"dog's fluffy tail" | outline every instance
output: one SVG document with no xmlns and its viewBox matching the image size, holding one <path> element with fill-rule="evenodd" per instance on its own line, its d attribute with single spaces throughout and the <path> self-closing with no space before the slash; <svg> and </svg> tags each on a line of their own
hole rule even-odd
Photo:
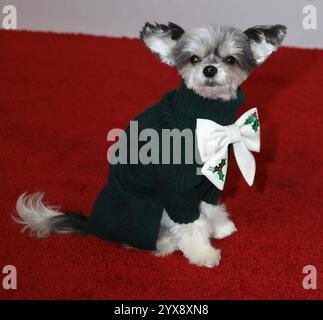
<svg viewBox="0 0 323 320">
<path fill-rule="evenodd" d="M 18 223 L 24 225 L 22 232 L 29 231 L 31 235 L 34 235 L 39 238 L 48 237 L 51 233 L 70 234 L 75 234 L 82 235 L 86 234 L 85 229 L 87 217 L 79 213 L 66 213 L 60 212 L 58 207 L 48 205 L 43 202 L 44 194 L 40 192 L 28 195 L 25 193 L 18 198 L 16 205 L 16 214 L 11 217 Z"/>
</svg>

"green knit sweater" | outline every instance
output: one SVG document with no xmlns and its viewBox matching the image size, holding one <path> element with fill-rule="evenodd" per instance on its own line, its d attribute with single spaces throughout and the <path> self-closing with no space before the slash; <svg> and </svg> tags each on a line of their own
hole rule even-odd
<svg viewBox="0 0 323 320">
<path fill-rule="evenodd" d="M 127 164 L 110 165 L 110 172 L 108 181 L 106 185 L 98 196 L 94 205 L 92 214 L 87 224 L 87 231 L 104 239 L 128 244 L 141 249 L 154 250 L 159 232 L 162 213 L 164 208 L 172 220 L 178 223 L 190 223 L 199 218 L 199 204 L 202 200 L 213 204 L 217 203 L 219 191 L 205 176 L 196 174 L 197 167 L 201 167 L 199 163 L 184 164 L 185 144 L 183 140 L 181 151 L 182 157 L 181 164 L 129 164 L 129 151 Z M 237 98 L 229 101 L 206 99 L 196 94 L 182 83 L 180 88 L 166 93 L 159 102 L 146 110 L 135 118 L 138 122 L 139 133 L 146 128 L 153 128 L 158 132 L 160 138 L 162 129 L 178 129 L 182 131 L 187 128 L 196 131 L 196 118 L 204 118 L 212 120 L 222 125 L 228 125 L 235 122 L 237 111 L 244 101 L 244 96 L 242 90 L 238 89 Z M 162 145 L 160 141 L 160 160 L 162 157 Z M 129 141 L 129 126 L 125 131 Z M 139 143 L 139 151 L 144 143 Z M 170 151 L 170 159 L 173 159 L 173 155 Z"/>
</svg>

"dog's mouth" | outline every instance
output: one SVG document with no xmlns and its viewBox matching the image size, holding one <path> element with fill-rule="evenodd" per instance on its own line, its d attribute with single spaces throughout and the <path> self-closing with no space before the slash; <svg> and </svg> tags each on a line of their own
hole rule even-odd
<svg viewBox="0 0 323 320">
<path fill-rule="evenodd" d="M 209 79 L 205 81 L 204 85 L 207 87 L 214 87 L 218 85 L 218 83 L 213 79 Z"/>
</svg>

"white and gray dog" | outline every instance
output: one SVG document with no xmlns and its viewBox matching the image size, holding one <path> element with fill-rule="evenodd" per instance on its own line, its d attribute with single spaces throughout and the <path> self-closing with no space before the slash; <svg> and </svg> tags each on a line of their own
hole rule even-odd
<svg viewBox="0 0 323 320">
<path fill-rule="evenodd" d="M 208 99 L 219 99 L 223 101 L 229 101 L 236 98 L 238 88 L 256 66 L 262 63 L 282 42 L 286 34 L 286 27 L 282 25 L 262 26 L 256 26 L 244 31 L 231 27 L 209 25 L 184 31 L 181 27 L 171 22 L 167 25 L 146 23 L 140 34 L 140 38 L 149 49 L 159 57 L 161 61 L 177 69 L 186 86 L 196 94 Z M 202 200 L 199 205 L 200 217 L 192 223 L 177 223 L 172 220 L 165 209 L 162 214 L 158 239 L 156 243 L 156 254 L 161 257 L 180 249 L 189 262 L 200 266 L 213 267 L 219 264 L 220 258 L 220 250 L 216 249 L 211 245 L 210 238 L 221 239 L 230 235 L 237 230 L 234 224 L 229 218 L 224 205 L 213 205 Z M 16 206 L 17 213 L 14 218 L 18 222 L 24 225 L 23 230 L 27 230 L 39 237 L 46 237 L 52 233 L 71 234 L 86 234 L 86 217 L 78 214 L 68 214 L 61 212 L 55 207 L 44 204 L 43 199 L 43 193 L 30 194 L 32 195 L 23 194 L 18 198 Z"/>
</svg>

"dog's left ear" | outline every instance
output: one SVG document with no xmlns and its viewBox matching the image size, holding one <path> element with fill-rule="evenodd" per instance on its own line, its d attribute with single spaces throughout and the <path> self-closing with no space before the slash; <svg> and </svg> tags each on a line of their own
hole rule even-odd
<svg viewBox="0 0 323 320">
<path fill-rule="evenodd" d="M 140 38 L 149 49 L 154 53 L 158 55 L 161 61 L 173 67 L 175 64 L 174 58 L 172 54 L 172 51 L 175 46 L 178 39 L 183 35 L 185 31 L 179 26 L 171 22 L 166 25 L 157 23 L 152 24 L 147 22 L 140 33 Z"/>
<path fill-rule="evenodd" d="M 286 35 L 287 27 L 283 25 L 277 24 L 278 25 L 266 26 L 257 26 L 247 29 L 244 33 L 248 36 L 252 52 L 257 63 L 260 64 L 266 60 L 269 55 L 273 52 L 277 50 L 278 46 L 282 43 Z"/>
</svg>

